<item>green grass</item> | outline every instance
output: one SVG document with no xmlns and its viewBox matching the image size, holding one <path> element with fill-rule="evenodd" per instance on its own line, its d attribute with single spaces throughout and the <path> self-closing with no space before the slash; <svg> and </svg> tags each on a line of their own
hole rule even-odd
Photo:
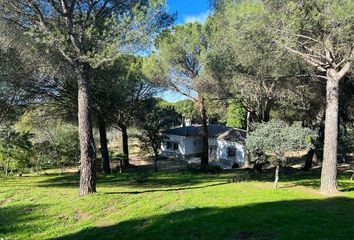
<svg viewBox="0 0 354 240">
<path fill-rule="evenodd" d="M 319 183 L 319 172 L 303 173 L 291 170 L 282 179 L 279 190 L 272 189 L 271 177 L 267 175 L 261 177 L 250 176 L 248 172 L 239 170 L 221 174 L 193 174 L 188 172 L 174 173 L 151 173 L 144 183 L 136 183 L 136 173 L 113 174 L 109 176 L 99 176 L 96 194 L 84 197 L 78 197 L 78 175 L 74 173 L 63 174 L 52 174 L 44 176 L 30 175 L 19 178 L 13 177 L 0 177 L 0 239 L 163 239 L 288 239 L 353 239 L 354 193 L 349 191 L 343 193 L 336 197 L 327 197 L 320 195 L 316 189 Z M 340 188 L 349 190 L 353 188 L 354 184 L 346 180 L 349 176 L 341 174 Z M 235 177 L 241 181 L 233 183 Z"/>
</svg>

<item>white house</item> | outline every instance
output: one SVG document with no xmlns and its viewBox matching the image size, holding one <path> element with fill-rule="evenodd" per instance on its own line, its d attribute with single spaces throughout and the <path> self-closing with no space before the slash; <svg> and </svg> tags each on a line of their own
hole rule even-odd
<svg viewBox="0 0 354 240">
<path fill-rule="evenodd" d="M 231 166 L 237 163 L 240 167 L 244 164 L 246 156 L 245 143 L 246 131 L 227 127 L 222 125 L 208 125 L 209 143 L 209 157 L 211 161 L 227 164 Z M 164 136 L 165 138 L 161 146 L 161 154 L 167 156 L 173 156 L 183 158 L 183 159 L 200 156 L 201 152 L 201 132 L 202 130 L 200 125 L 180 127 L 171 129 L 164 132 Z"/>
</svg>

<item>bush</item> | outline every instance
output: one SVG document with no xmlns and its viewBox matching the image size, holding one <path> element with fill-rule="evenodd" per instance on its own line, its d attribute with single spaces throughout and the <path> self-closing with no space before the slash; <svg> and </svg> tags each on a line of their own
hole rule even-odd
<svg viewBox="0 0 354 240">
<path fill-rule="evenodd" d="M 77 164 L 79 160 L 80 154 L 79 137 L 77 127 L 71 124 L 64 122 L 59 119 L 49 118 L 47 113 L 51 111 L 51 109 L 45 106 L 40 106 L 24 113 L 15 125 L 16 130 L 20 132 L 31 132 L 33 135 L 32 142 L 34 150 L 34 155 L 31 161 L 32 168 L 37 171 L 46 168 L 58 167 L 63 168 L 67 166 Z"/>
<path fill-rule="evenodd" d="M 263 163 L 267 158 L 276 168 L 274 186 L 276 189 L 278 180 L 279 167 L 286 162 L 287 158 L 284 156 L 287 152 L 303 150 L 308 150 L 313 147 L 312 139 L 316 137 L 313 132 L 307 128 L 303 128 L 299 125 L 288 126 L 284 121 L 274 120 L 267 123 L 262 123 L 258 125 L 255 131 L 250 134 L 246 141 L 246 145 L 252 156 L 252 161 L 258 163 Z"/>
<path fill-rule="evenodd" d="M 64 167 L 74 165 L 78 163 L 80 156 L 80 149 L 78 132 L 76 127 L 70 124 L 66 124 L 58 123 L 52 131 L 52 135 L 49 139 L 35 144 L 34 147 L 36 151 L 37 165 L 38 168 L 47 167 L 59 167 L 63 169 Z"/>
<path fill-rule="evenodd" d="M 30 166 L 30 161 L 33 153 L 32 148 L 32 144 L 30 140 L 32 136 L 29 132 L 21 133 L 17 132 L 13 129 L 10 128 L 0 129 L 0 167 L 7 176 L 9 172 L 20 172 L 20 173 Z"/>
</svg>

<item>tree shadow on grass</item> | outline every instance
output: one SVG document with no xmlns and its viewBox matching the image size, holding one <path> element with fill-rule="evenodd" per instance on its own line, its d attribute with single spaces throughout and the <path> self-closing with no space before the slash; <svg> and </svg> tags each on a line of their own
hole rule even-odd
<svg viewBox="0 0 354 240">
<path fill-rule="evenodd" d="M 7 239 L 6 237 L 9 235 L 16 234 L 16 236 L 19 232 L 24 233 L 35 232 L 38 228 L 36 222 L 42 215 L 42 210 L 45 206 L 41 205 L 29 204 L 27 205 L 18 205 L 14 206 L 0 207 L 0 239 Z"/>
<path fill-rule="evenodd" d="M 215 183 L 199 186 L 181 187 L 176 188 L 160 189 L 162 188 L 144 190 L 140 191 L 126 191 L 108 192 L 103 193 L 105 194 L 138 194 L 154 192 L 165 192 L 178 191 L 182 191 L 189 190 L 206 188 L 211 187 L 223 185 L 228 184 L 227 182 L 222 182 L 224 183 Z"/>
<path fill-rule="evenodd" d="M 316 168 L 318 169 L 313 169 L 309 171 L 297 170 L 291 170 L 287 169 L 287 171 L 283 172 L 282 176 L 280 177 L 280 181 L 290 183 L 290 185 L 295 187 L 297 186 L 301 186 L 308 187 L 314 189 L 318 189 L 320 188 L 321 176 L 321 168 Z M 354 181 L 349 181 L 351 174 L 351 173 L 340 171 L 342 170 L 338 169 L 337 176 L 337 181 L 338 187 L 341 191 L 345 192 L 352 191 L 354 188 Z M 289 184 L 284 185 L 289 187 Z"/>
<path fill-rule="evenodd" d="M 114 186 L 137 188 L 157 188 L 180 187 L 188 187 L 192 185 L 197 185 L 211 183 L 218 183 L 222 182 L 225 183 L 231 180 L 237 173 L 233 173 L 225 175 L 215 174 L 200 174 L 168 172 L 160 172 L 156 173 L 150 172 L 135 172 L 133 173 L 122 173 L 124 174 L 115 173 L 108 175 L 99 175 L 97 179 L 97 185 L 101 187 L 116 187 Z M 38 182 L 38 187 L 69 187 L 75 188 L 79 187 L 79 175 L 76 173 L 66 173 L 62 175 L 52 176 L 42 181 Z M 142 177 L 140 174 L 147 174 Z"/>
<path fill-rule="evenodd" d="M 294 239 L 298 240 L 302 239 L 306 240 L 317 239 L 352 239 L 354 234 L 352 219 L 354 212 L 354 200 L 347 198 L 331 198 L 322 200 L 302 200 L 271 202 L 251 204 L 237 207 L 225 208 L 192 208 L 156 216 L 145 218 L 129 220 L 105 227 L 92 227 L 84 229 L 78 232 L 56 238 L 57 240 L 82 239 L 120 239 L 133 240 L 140 239 L 205 239 L 247 240 L 256 239 Z"/>
</svg>

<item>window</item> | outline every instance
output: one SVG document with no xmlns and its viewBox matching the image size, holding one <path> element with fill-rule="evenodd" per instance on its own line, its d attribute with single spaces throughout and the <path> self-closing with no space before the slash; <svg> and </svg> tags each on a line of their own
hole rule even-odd
<svg viewBox="0 0 354 240">
<path fill-rule="evenodd" d="M 178 143 L 179 142 L 173 142 L 172 146 L 173 144 L 173 150 L 178 150 L 178 146 L 179 148 Z"/>
<path fill-rule="evenodd" d="M 172 149 L 172 142 L 170 141 L 166 141 L 166 148 L 168 149 Z"/>
<path fill-rule="evenodd" d="M 217 146 L 210 146 L 209 149 L 209 154 L 215 154 L 217 149 Z"/>
<path fill-rule="evenodd" d="M 228 157 L 235 157 L 236 155 L 236 148 L 233 148 L 229 147 L 228 150 Z"/>
<path fill-rule="evenodd" d="M 168 141 L 166 141 L 166 149 L 171 150 L 178 150 L 179 146 L 178 142 Z"/>
</svg>

